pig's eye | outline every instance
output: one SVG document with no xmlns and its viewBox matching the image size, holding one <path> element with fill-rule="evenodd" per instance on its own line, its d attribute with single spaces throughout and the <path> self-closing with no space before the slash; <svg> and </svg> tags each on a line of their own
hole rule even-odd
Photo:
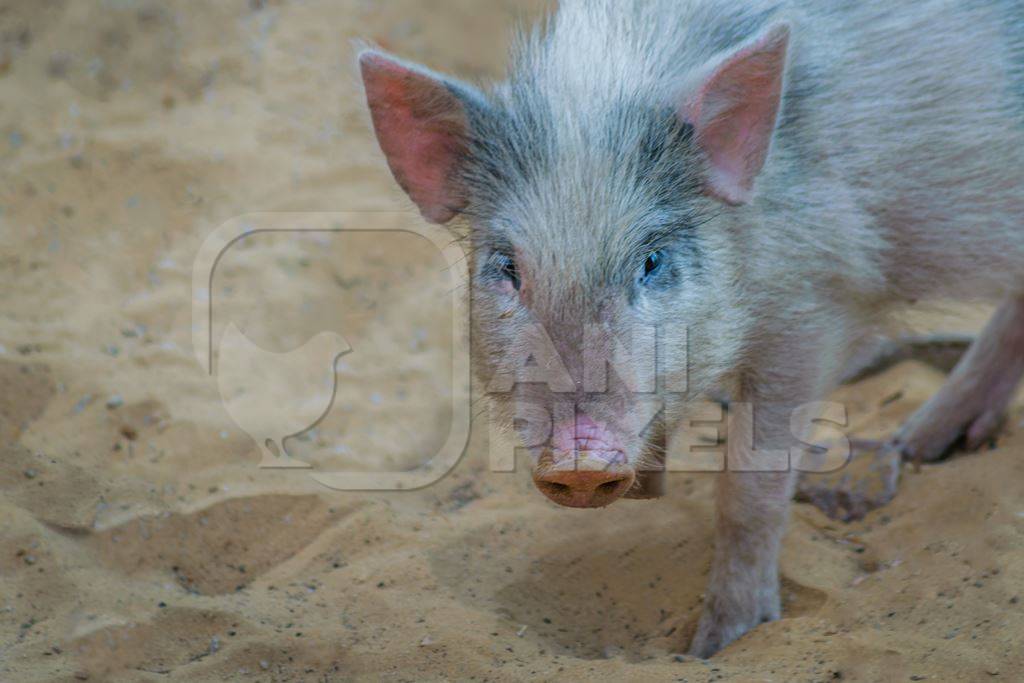
<svg viewBox="0 0 1024 683">
<path fill-rule="evenodd" d="M 496 254 L 493 259 L 494 267 L 499 277 L 509 282 L 516 291 L 520 290 L 521 283 L 517 268 L 514 260 L 510 256 L 503 254 Z"/>
<path fill-rule="evenodd" d="M 659 250 L 649 254 L 644 264 L 642 274 L 640 277 L 641 284 L 646 284 L 662 270 L 665 260 L 665 255 L 663 251 Z"/>
</svg>

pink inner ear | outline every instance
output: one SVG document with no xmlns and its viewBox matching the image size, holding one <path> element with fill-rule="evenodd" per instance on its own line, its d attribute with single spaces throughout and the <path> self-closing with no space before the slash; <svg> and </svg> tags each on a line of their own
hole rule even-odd
<svg viewBox="0 0 1024 683">
<path fill-rule="evenodd" d="M 780 24 L 771 28 L 755 41 L 728 58 L 720 65 L 682 108 L 682 116 L 695 127 L 696 139 L 707 156 L 709 164 L 708 191 L 731 205 L 749 202 L 755 180 L 766 160 L 780 107 L 789 34 L 788 25 Z"/>
<path fill-rule="evenodd" d="M 452 219 L 465 204 L 452 180 L 458 162 L 464 150 L 467 123 L 464 110 L 457 97 L 438 79 L 405 66 L 376 52 L 367 52 L 360 56 L 360 65 L 375 132 L 395 179 L 417 205 L 425 218 L 436 223 L 444 223 Z"/>
</svg>

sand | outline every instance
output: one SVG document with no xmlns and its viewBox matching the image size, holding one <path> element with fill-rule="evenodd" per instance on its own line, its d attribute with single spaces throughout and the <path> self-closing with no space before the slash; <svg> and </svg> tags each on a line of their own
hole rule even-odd
<svg viewBox="0 0 1024 683">
<path fill-rule="evenodd" d="M 306 470 L 261 470 L 258 445 L 230 418 L 217 385 L 193 353 L 193 300 L 215 303 L 214 340 L 233 322 L 257 346 L 276 353 L 295 349 L 322 330 L 343 335 L 354 351 L 338 360 L 336 401 L 317 428 L 287 442 L 288 453 L 318 470 L 408 470 L 444 441 L 451 418 L 451 293 L 447 269 L 437 253 L 410 235 L 324 232 L 252 235 L 226 252 L 209 290 L 192 291 L 192 266 L 205 239 L 223 222 L 255 212 L 319 212 L 309 225 L 381 228 L 395 209 L 414 221 L 377 153 L 354 85 L 351 38 L 366 37 L 437 67 L 473 78 L 500 74 L 506 31 L 516 16 L 535 14 L 539 2 L 305 0 L 301 2 L 50 0 L 0 3 L 0 563 L 0 681 L 673 680 L 795 681 L 1020 680 L 1024 667 L 1024 433 L 1019 402 L 992 449 L 907 472 L 899 498 L 858 524 L 835 523 L 808 505 L 796 505 L 782 557 L 786 613 L 705 662 L 680 657 L 694 626 L 711 555 L 711 477 L 673 474 L 666 499 L 621 502 L 599 512 L 558 509 L 533 490 L 526 472 L 490 472 L 485 421 L 478 421 L 465 456 L 449 477 L 421 491 L 380 493 L 335 492 L 316 483 Z M 943 382 L 941 373 L 911 361 L 837 393 L 850 407 L 853 434 L 886 435 Z M 304 415 L 319 410 L 304 388 L 275 388 L 282 409 Z M 288 360 L 329 386 L 323 358 L 313 352 Z"/>
</svg>

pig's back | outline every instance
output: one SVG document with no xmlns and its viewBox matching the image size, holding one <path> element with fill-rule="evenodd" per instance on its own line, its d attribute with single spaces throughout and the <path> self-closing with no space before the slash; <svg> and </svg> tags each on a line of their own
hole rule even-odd
<svg viewBox="0 0 1024 683">
<path fill-rule="evenodd" d="M 805 54 L 797 53 L 797 64 L 830 63 L 820 89 L 802 109 L 812 115 L 781 133 L 783 144 L 807 134 L 819 142 L 827 171 L 845 179 L 876 228 L 895 246 L 888 268 L 899 290 L 909 296 L 989 296 L 1024 288 L 1024 4 L 1019 0 L 870 0 L 866 2 L 799 3 L 807 9 Z M 818 37 L 812 33 L 817 22 L 829 28 Z"/>
<path fill-rule="evenodd" d="M 831 181 L 864 213 L 868 229 L 895 246 L 885 267 L 907 296 L 956 294 L 987 295 L 1004 288 L 1024 285 L 1024 0 L 813 0 L 776 2 L 764 0 L 564 0 L 547 34 L 528 40 L 519 60 L 520 76 L 527 76 L 555 111 L 566 111 L 575 123 L 606 119 L 617 102 L 640 99 L 664 107 L 703 74 L 707 61 L 756 35 L 773 21 L 789 21 L 794 28 L 787 93 L 772 160 L 759 182 L 763 196 L 784 196 L 801 186 L 812 192 Z M 936 291 L 936 283 L 956 281 L 959 292 Z"/>
</svg>

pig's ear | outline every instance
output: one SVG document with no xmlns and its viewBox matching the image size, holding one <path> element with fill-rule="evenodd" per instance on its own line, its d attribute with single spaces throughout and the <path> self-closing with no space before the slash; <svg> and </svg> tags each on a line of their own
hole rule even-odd
<svg viewBox="0 0 1024 683">
<path fill-rule="evenodd" d="M 694 128 L 696 141 L 706 155 L 709 165 L 708 192 L 730 204 L 745 204 L 752 195 L 754 182 L 765 162 L 775 129 L 782 96 L 790 29 L 784 22 L 771 26 L 737 51 L 721 60 L 683 104 L 681 114 Z"/>
<path fill-rule="evenodd" d="M 404 63 L 374 50 L 366 50 L 359 55 L 359 64 L 376 135 L 395 179 L 419 208 L 425 218 L 436 223 L 447 223 L 464 207 L 466 202 L 457 182 L 458 168 L 466 152 L 469 125 L 465 104 L 466 99 L 474 96 L 467 87 L 453 83 L 423 68 Z"/>
</svg>

